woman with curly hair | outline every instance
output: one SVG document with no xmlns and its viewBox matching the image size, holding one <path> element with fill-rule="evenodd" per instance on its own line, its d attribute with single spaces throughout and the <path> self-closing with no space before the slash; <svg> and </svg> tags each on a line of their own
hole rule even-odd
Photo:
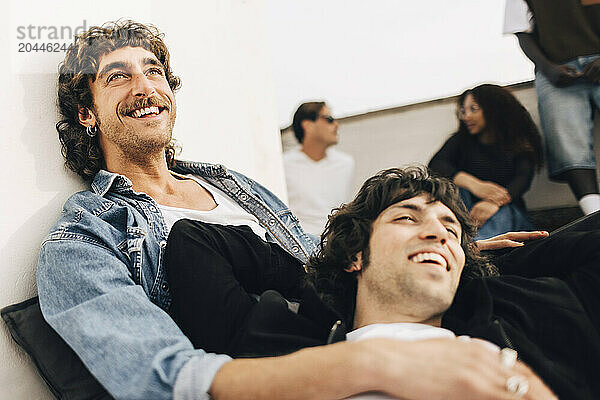
<svg viewBox="0 0 600 400">
<path fill-rule="evenodd" d="M 451 136 L 429 162 L 429 166 L 434 172 L 453 180 L 460 189 L 462 198 L 479 228 L 477 239 L 483 239 L 510 231 L 529 230 L 534 228 L 525 213 L 526 209 L 522 196 L 529 188 L 535 172 L 542 165 L 543 155 L 540 134 L 529 113 L 517 99 L 507 90 L 497 85 L 484 84 L 468 90 L 459 95 L 457 116 L 459 121 L 458 131 Z"/>
</svg>

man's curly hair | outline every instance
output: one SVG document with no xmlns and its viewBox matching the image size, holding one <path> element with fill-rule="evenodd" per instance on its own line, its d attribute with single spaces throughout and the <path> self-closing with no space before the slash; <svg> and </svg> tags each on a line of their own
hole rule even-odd
<svg viewBox="0 0 600 400">
<path fill-rule="evenodd" d="M 466 262 L 462 273 L 461 280 L 477 276 L 495 274 L 496 270 L 479 252 L 473 240 L 476 230 L 475 226 L 459 196 L 457 187 L 450 181 L 444 178 L 431 175 L 425 167 L 408 167 L 403 169 L 397 168 L 383 170 L 365 182 L 354 200 L 334 210 L 321 237 L 320 251 L 310 259 L 308 266 L 308 281 L 315 286 L 325 302 L 334 308 L 351 327 L 354 314 L 358 272 L 348 272 L 344 270 L 357 260 L 357 253 L 362 252 L 363 267 L 369 264 L 369 242 L 372 230 L 372 225 L 382 211 L 395 203 L 424 194 L 430 195 L 432 201 L 439 201 L 445 205 L 454 213 L 462 228 L 461 246 L 465 252 Z"/>
<path fill-rule="evenodd" d="M 94 110 L 94 104 L 90 83 L 95 81 L 101 57 L 117 49 L 128 46 L 141 47 L 153 53 L 163 66 L 170 87 L 174 92 L 181 86 L 180 80 L 171 70 L 169 52 L 163 40 L 163 35 L 156 27 L 127 20 L 106 23 L 100 27 L 96 26 L 76 37 L 74 42 L 67 51 L 65 59 L 59 68 L 58 87 L 58 105 L 61 119 L 56 125 L 66 166 L 90 182 L 97 172 L 104 167 L 105 161 L 97 136 L 92 138 L 87 135 L 85 127 L 79 123 L 79 107 Z M 171 141 L 165 150 L 168 165 L 173 166 L 176 149 L 175 141 Z"/>
</svg>

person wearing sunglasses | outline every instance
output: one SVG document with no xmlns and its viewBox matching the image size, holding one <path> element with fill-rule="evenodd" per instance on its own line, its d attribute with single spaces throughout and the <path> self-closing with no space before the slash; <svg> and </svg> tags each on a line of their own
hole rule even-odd
<svg viewBox="0 0 600 400">
<path fill-rule="evenodd" d="M 354 161 L 352 157 L 333 148 L 338 142 L 338 123 L 332 115 L 330 109 L 324 101 L 302 103 L 294 114 L 292 126 L 300 147 L 284 153 L 283 157 L 290 208 L 300 220 L 301 224 L 305 231 L 318 236 L 323 230 L 328 216 L 332 209 L 339 206 L 350 199 L 351 195 L 350 191 L 354 173 Z"/>
</svg>

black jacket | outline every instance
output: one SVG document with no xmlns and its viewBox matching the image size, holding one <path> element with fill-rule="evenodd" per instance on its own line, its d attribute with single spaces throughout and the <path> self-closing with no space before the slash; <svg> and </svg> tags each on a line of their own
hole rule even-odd
<svg viewBox="0 0 600 400">
<path fill-rule="evenodd" d="M 458 291 L 453 304 L 444 317 L 442 325 L 459 335 L 463 334 L 486 339 L 502 347 L 511 347 L 518 351 L 520 359 L 531 367 L 551 388 L 562 399 L 600 399 L 600 231 L 587 232 L 565 232 L 518 249 L 497 260 L 496 264 L 502 272 L 502 276 L 473 279 L 462 284 Z"/>
<path fill-rule="evenodd" d="M 475 278 L 461 282 L 455 300 L 443 319 L 442 326 L 462 335 L 486 339 L 502 347 L 510 347 L 518 351 L 520 359 L 531 367 L 561 399 L 600 400 L 600 230 L 577 232 L 569 229 L 524 246 L 497 258 L 495 262 L 503 274 L 493 277 Z M 239 343 L 238 356 L 282 355 L 305 347 L 333 342 L 345 338 L 345 326 L 336 313 L 321 301 L 312 288 L 307 288 L 302 299 L 299 312 L 292 311 L 288 302 L 275 292 L 269 291 L 264 294 L 249 318 L 247 333 Z"/>
</svg>

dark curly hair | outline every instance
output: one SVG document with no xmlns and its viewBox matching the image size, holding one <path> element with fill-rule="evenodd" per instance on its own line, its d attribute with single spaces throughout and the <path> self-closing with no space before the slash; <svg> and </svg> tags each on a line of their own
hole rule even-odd
<svg viewBox="0 0 600 400">
<path fill-rule="evenodd" d="M 382 211 L 395 203 L 427 193 L 433 201 L 439 201 L 445 205 L 454 213 L 462 228 L 461 246 L 465 253 L 466 261 L 461 280 L 479 276 L 497 274 L 496 270 L 479 252 L 473 240 L 476 228 L 459 196 L 457 187 L 450 181 L 445 178 L 434 176 L 424 167 L 414 166 L 402 169 L 396 168 L 384 170 L 367 180 L 363 185 L 354 200 L 334 210 L 321 237 L 320 251 L 310 259 L 308 266 L 308 282 L 314 286 L 325 302 L 334 308 L 351 327 L 354 314 L 358 272 L 348 272 L 344 270 L 357 260 L 357 253 L 362 252 L 363 265 L 368 265 L 369 255 L 369 242 L 372 230 L 372 225 Z"/>
<path fill-rule="evenodd" d="M 295 136 L 299 143 L 303 143 L 304 137 L 305 136 L 304 129 L 302 126 L 302 121 L 307 120 L 316 121 L 318 117 L 319 113 L 326 104 L 324 101 L 320 101 L 318 102 L 308 102 L 301 104 L 294 114 L 293 118 L 292 127 L 294 131 Z"/>
<path fill-rule="evenodd" d="M 79 123 L 79 107 L 93 109 L 93 98 L 89 83 L 95 81 L 100 59 L 104 55 L 124 46 L 141 47 L 153 53 L 162 64 L 170 87 L 174 91 L 180 88 L 181 83 L 179 78 L 173 74 L 170 65 L 170 56 L 161 34 L 156 27 L 127 20 L 106 23 L 100 27 L 91 27 L 88 31 L 76 36 L 74 43 L 67 50 L 65 59 L 59 68 L 58 87 L 58 105 L 61 119 L 56 125 L 66 166 L 88 181 L 92 180 L 95 175 L 105 164 L 104 157 L 97 136 L 92 138 L 86 134 L 86 128 Z M 165 150 L 168 165 L 173 166 L 177 147 L 174 141 L 170 141 Z"/>
<path fill-rule="evenodd" d="M 480 106 L 484 116 L 486 127 L 493 136 L 493 140 L 505 150 L 513 154 L 524 154 L 529 156 L 539 170 L 543 162 L 543 150 L 541 138 L 537 127 L 533 121 L 530 114 L 511 92 L 500 86 L 492 84 L 483 84 L 463 92 L 459 97 L 457 104 L 459 111 L 464 105 L 465 98 L 470 94 Z M 458 132 L 468 133 L 467 124 L 459 118 L 459 125 Z"/>
</svg>

